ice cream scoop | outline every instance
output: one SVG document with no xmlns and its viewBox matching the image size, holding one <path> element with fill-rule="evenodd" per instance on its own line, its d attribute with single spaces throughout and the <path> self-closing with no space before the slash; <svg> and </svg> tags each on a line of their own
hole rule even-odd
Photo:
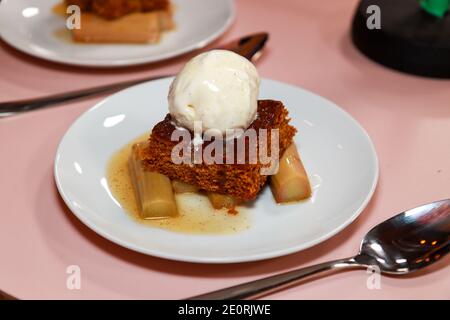
<svg viewBox="0 0 450 320">
<path fill-rule="evenodd" d="M 225 134 L 227 129 L 246 129 L 256 117 L 260 80 L 255 66 L 248 60 L 232 51 L 222 50 L 213 50 L 199 55 L 190 60 L 176 77 L 171 85 L 169 93 L 169 110 L 174 122 L 178 126 L 194 131 L 194 123 L 197 121 L 201 122 L 202 131 L 213 129 Z"/>
</svg>

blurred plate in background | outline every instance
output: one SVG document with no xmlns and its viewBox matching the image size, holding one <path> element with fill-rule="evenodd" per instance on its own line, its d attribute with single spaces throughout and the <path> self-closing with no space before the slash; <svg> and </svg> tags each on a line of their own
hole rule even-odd
<svg viewBox="0 0 450 320">
<path fill-rule="evenodd" d="M 226 31 L 233 21 L 235 13 L 233 0 L 171 0 L 175 8 L 175 16 L 176 28 L 172 31 L 165 33 L 159 44 L 79 44 L 71 41 L 70 32 L 65 27 L 65 19 L 53 12 L 53 7 L 64 0 L 41 0 L 37 1 L 21 0 L 2 0 L 0 6 L 0 35 L 2 39 L 15 48 L 28 54 L 51 61 L 73 65 L 92 67 L 114 67 L 136 65 L 164 60 L 205 46 L 217 38 Z"/>
</svg>

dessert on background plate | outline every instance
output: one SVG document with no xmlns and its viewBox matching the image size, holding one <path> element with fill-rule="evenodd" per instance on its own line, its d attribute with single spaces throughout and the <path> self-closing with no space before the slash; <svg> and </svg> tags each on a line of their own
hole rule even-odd
<svg viewBox="0 0 450 320">
<path fill-rule="evenodd" d="M 82 12 L 80 16 L 76 7 L 69 8 L 63 0 L 41 0 L 37 1 L 23 0 L 1 0 L 0 11 L 0 35 L 1 39 L 16 49 L 30 55 L 53 62 L 86 67 L 103 68 L 103 67 L 114 68 L 151 63 L 168 59 L 206 46 L 223 34 L 232 24 L 235 18 L 235 6 L 233 0 L 170 0 L 172 16 L 171 21 L 176 24 L 170 31 L 158 32 L 160 39 L 158 43 L 148 43 L 149 33 L 135 24 L 126 24 L 125 28 L 130 35 L 123 36 L 119 35 L 126 42 L 78 42 L 74 40 L 71 29 L 78 24 L 77 18 L 84 14 L 91 14 L 105 23 L 115 25 L 124 19 L 133 19 L 143 13 L 130 13 L 123 17 L 109 20 L 91 12 Z M 115 36 L 114 31 L 104 35 L 108 37 Z M 130 42 L 133 39 L 145 42 Z M 107 30 L 99 27 L 97 31 Z M 148 12 L 151 17 L 153 12 Z M 83 20 L 81 26 L 83 32 Z"/>
<path fill-rule="evenodd" d="M 297 130 L 289 123 L 288 111 L 282 102 L 273 100 L 258 100 L 260 80 L 256 68 L 250 61 L 230 51 L 214 50 L 198 55 L 188 62 L 171 84 L 168 97 L 169 114 L 154 126 L 149 137 L 129 147 L 128 167 L 121 169 L 127 171 L 133 188 L 137 214 L 142 220 L 177 220 L 180 215 L 185 216 L 179 194 L 203 194 L 209 201 L 211 207 L 225 215 L 239 215 L 241 207 L 256 200 L 258 195 L 269 180 L 276 203 L 296 202 L 310 197 L 311 191 L 309 180 L 293 140 Z M 112 191 L 120 188 L 113 174 L 109 174 L 109 179 Z"/>
<path fill-rule="evenodd" d="M 169 0 L 65 0 L 65 2 L 56 7 L 55 11 L 65 15 L 67 7 L 74 5 L 79 7 L 81 12 L 80 23 L 80 28 L 73 28 L 71 32 L 74 40 L 78 42 L 93 43 L 159 43 L 162 32 L 174 29 L 175 25 L 173 18 L 173 7 Z"/>
</svg>

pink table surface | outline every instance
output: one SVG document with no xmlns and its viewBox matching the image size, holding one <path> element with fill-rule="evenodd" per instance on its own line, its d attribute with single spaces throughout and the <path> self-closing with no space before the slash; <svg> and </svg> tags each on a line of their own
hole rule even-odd
<svg viewBox="0 0 450 320">
<path fill-rule="evenodd" d="M 423 203 L 450 197 L 450 81 L 419 78 L 388 70 L 366 59 L 352 46 L 349 36 L 349 27 L 356 0 L 320 1 L 238 0 L 237 5 L 237 19 L 234 25 L 216 44 L 256 31 L 270 31 L 271 37 L 266 53 L 258 63 L 260 75 L 298 85 L 317 93 L 335 102 L 355 117 L 366 129 L 374 141 L 379 156 L 381 175 L 375 197 L 356 222 L 332 239 L 302 252 L 273 260 L 233 265 L 204 265 L 174 262 L 142 255 L 117 246 L 92 232 L 74 217 L 61 201 L 54 184 L 52 169 L 56 147 L 65 131 L 77 117 L 99 100 L 98 98 L 0 120 L 0 288 L 20 298 L 29 299 L 59 298 L 64 299 L 129 299 L 182 298 L 295 268 L 351 255 L 357 251 L 361 238 L 373 226 L 400 211 Z M 186 56 L 157 64 L 118 70 L 98 70 L 74 68 L 45 62 L 19 53 L 0 41 L 0 101 L 36 96 L 142 76 L 177 71 L 186 60 Z M 366 285 L 368 275 L 363 271 L 347 272 L 324 278 L 269 296 L 274 299 L 407 299 L 450 298 L 450 275 L 447 258 L 428 270 L 405 278 L 381 277 L 381 290 L 369 290 Z M 82 273 L 82 290 L 67 290 L 66 284 L 68 265 L 80 265 Z"/>
</svg>

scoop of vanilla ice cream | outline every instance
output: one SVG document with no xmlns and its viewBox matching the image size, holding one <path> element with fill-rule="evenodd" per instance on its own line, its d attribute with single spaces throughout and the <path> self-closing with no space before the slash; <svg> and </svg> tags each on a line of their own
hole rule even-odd
<svg viewBox="0 0 450 320">
<path fill-rule="evenodd" d="M 214 50 L 199 55 L 190 60 L 176 77 L 171 85 L 169 93 L 169 111 L 176 125 L 194 131 L 194 121 L 201 121 L 203 131 L 210 129 L 217 129 L 223 134 L 229 129 L 246 129 L 256 117 L 260 80 L 255 66 L 245 58 L 233 52 L 225 50 Z"/>
</svg>

